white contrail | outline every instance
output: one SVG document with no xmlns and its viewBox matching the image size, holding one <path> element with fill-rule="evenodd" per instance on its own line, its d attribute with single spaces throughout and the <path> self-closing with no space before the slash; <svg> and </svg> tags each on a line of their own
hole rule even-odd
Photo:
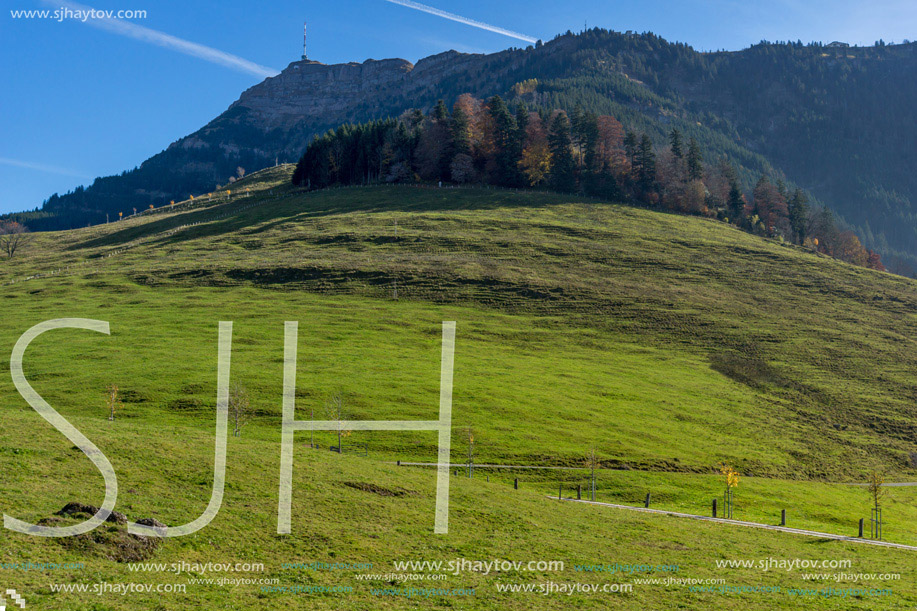
<svg viewBox="0 0 917 611">
<path fill-rule="evenodd" d="M 536 43 L 537 39 L 530 36 L 464 17 L 410 0 L 386 0 L 388 2 L 424 12 L 481 29 L 525 41 L 531 43 Z"/>
<path fill-rule="evenodd" d="M 186 40 L 155 30 L 134 24 L 121 19 L 106 17 L 99 17 L 83 20 L 84 23 L 100 29 L 169 49 L 210 62 L 263 78 L 272 77 L 280 73 L 276 70 L 254 63 L 232 54 Z M 65 0 L 40 0 L 46 5 L 84 12 L 95 10 L 90 7 Z M 97 14 L 104 11 L 96 11 Z"/>
<path fill-rule="evenodd" d="M 69 169 L 37 163 L 13 159 L 4 157 L 0 157 L 0 165 L 5 165 L 55 174 L 80 178 L 90 178 L 92 177 Z"/>
</svg>

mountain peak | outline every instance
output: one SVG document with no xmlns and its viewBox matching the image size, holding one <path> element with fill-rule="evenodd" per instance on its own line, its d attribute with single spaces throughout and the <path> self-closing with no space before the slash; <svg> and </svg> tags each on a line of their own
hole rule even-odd
<svg viewBox="0 0 917 611">
<path fill-rule="evenodd" d="M 241 107 L 254 112 L 268 128 L 287 127 L 294 123 L 327 115 L 344 115 L 367 96 L 380 89 L 387 89 L 399 83 L 414 69 L 414 65 L 403 59 L 368 60 L 361 63 L 326 64 L 312 60 L 301 60 L 292 62 L 277 76 L 268 78 L 247 90 L 231 105 L 230 109 Z"/>
</svg>

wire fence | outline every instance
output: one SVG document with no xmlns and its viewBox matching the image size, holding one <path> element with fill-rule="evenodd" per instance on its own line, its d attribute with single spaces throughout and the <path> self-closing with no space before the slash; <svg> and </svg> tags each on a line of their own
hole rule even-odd
<svg viewBox="0 0 917 611">
<path fill-rule="evenodd" d="M 193 222 L 184 224 L 134 240 L 92 259 L 86 259 L 47 270 L 40 271 L 4 282 L 1 286 L 9 286 L 33 280 L 72 275 L 76 273 L 95 273 L 95 268 L 112 257 L 116 257 L 139 246 L 169 237 L 191 228 L 223 219 L 269 202 L 276 201 L 293 195 L 343 190 L 364 190 L 368 188 L 396 189 L 443 190 L 491 190 L 505 192 L 545 195 L 559 195 L 554 191 L 496 187 L 489 185 L 467 184 L 431 184 L 371 183 L 372 184 L 337 185 L 318 189 L 296 188 L 283 190 L 280 194 L 261 197 L 251 204 L 230 210 Z M 222 206 L 252 197 L 252 192 L 248 189 L 234 193 L 231 189 L 191 197 L 180 202 L 137 212 L 126 218 L 161 215 L 172 213 L 191 212 L 196 207 L 209 205 Z M 606 201 L 592 197 L 577 195 L 577 199 L 598 202 Z M 252 174 L 247 178 L 253 178 L 274 168 L 266 169 Z M 120 219 L 107 224 L 122 224 L 126 219 Z"/>
</svg>

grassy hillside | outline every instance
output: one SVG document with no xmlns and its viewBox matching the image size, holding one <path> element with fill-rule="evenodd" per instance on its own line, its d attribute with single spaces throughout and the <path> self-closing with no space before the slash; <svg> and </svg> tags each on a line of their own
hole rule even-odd
<svg viewBox="0 0 917 611">
<path fill-rule="evenodd" d="M 716 569 L 719 558 L 852 558 L 852 572 L 901 572 L 892 597 L 806 598 L 813 608 L 911 608 L 917 603 L 913 554 L 548 501 L 546 494 L 587 482 L 584 471 L 477 470 L 476 478 L 454 477 L 450 535 L 432 535 L 433 471 L 393 465 L 394 461 L 435 461 L 434 434 L 354 432 L 344 447 L 367 447 L 368 457 L 308 449 L 309 433 L 297 433 L 293 537 L 275 536 L 284 320 L 300 321 L 297 418 L 323 418 L 326 398 L 339 391 L 352 419 L 432 419 L 438 407 L 440 321 L 457 320 L 453 462 L 463 462 L 468 450 L 466 428 L 474 429 L 476 462 L 580 467 L 589 448 L 601 457 L 598 500 L 637 505 L 650 490 L 656 507 L 704 514 L 719 491 L 718 463 L 734 463 L 744 476 L 736 495 L 736 518 L 774 523 L 786 508 L 793 526 L 854 535 L 856 520 L 869 515 L 868 494 L 854 485 L 877 467 L 893 479 L 914 481 L 915 384 L 917 284 L 753 237 L 720 223 L 547 194 L 379 187 L 302 193 L 287 187 L 288 166 L 252 177 L 232 189 L 238 200 L 192 202 L 106 226 L 37 235 L 26 252 L 0 265 L 0 298 L 6 306 L 0 333 L 4 370 L 15 340 L 33 324 L 60 316 L 109 320 L 111 337 L 70 329 L 40 336 L 26 354 L 25 374 L 38 392 L 93 440 L 111 460 L 120 478 L 119 511 L 176 525 L 197 517 L 207 502 L 211 480 L 217 320 L 234 320 L 232 377 L 250 391 L 257 417 L 229 445 L 227 499 L 215 523 L 197 534 L 165 543 L 152 561 L 264 562 L 265 575 L 283 583 L 354 587 L 348 594 L 284 594 L 260 591 L 261 585 L 189 586 L 186 598 L 52 594 L 47 583 L 139 580 L 100 551 L 7 533 L 0 542 L 4 562 L 82 560 L 88 567 L 67 575 L 3 572 L 8 587 L 21 587 L 48 609 L 215 608 L 403 608 L 403 597 L 376 597 L 356 573 L 391 573 L 393 560 L 482 559 L 565 560 L 565 572 L 454 576 L 434 587 L 475 587 L 475 596 L 436 598 L 435 604 L 457 608 L 608 608 L 795 608 L 791 595 L 698 593 L 683 586 L 635 585 L 632 594 L 562 596 L 496 592 L 496 583 L 617 582 L 618 576 L 574 572 L 573 563 L 679 563 L 679 577 L 725 578 L 729 585 L 804 586 L 798 573 Z M 48 517 L 69 501 L 101 503 L 101 481 L 91 464 L 19 398 L 8 376 L 0 378 L 1 511 L 28 521 Z M 886 540 L 917 545 L 915 488 L 892 488 L 886 506 Z M 374 562 L 374 571 L 312 572 L 282 569 L 283 562 Z M 114 423 L 106 421 L 104 390 L 117 383 L 126 405 Z M 153 572 L 140 581 L 186 582 Z M 315 434 L 322 449 L 333 442 L 330 433 Z"/>
<path fill-rule="evenodd" d="M 379 320 L 340 322 L 343 341 L 329 346 L 330 359 L 357 359 L 368 353 L 364 334 L 378 324 L 382 335 L 407 331 L 386 326 L 383 319 L 401 310 L 411 320 L 421 303 L 434 305 L 427 320 L 442 316 L 438 307 L 457 304 L 475 312 L 461 317 L 459 360 L 474 373 L 467 384 L 479 387 L 466 409 L 477 417 L 499 410 L 507 416 L 551 419 L 574 416 L 564 429 L 526 440 L 490 429 L 485 437 L 495 456 L 538 457 L 559 464 L 580 458 L 582 448 L 605 437 L 609 458 L 668 470 L 703 471 L 721 457 L 738 461 L 752 474 L 844 480 L 861 474 L 876 460 L 895 473 L 914 473 L 908 463 L 915 437 L 917 285 L 912 281 L 847 265 L 742 233 L 724 224 L 560 196 L 496 191 L 389 188 L 345 189 L 304 194 L 283 185 L 286 169 L 253 178 L 248 188 L 262 194 L 181 214 L 161 214 L 70 233 L 40 235 L 26 256 L 4 263 L 4 277 L 13 279 L 86 261 L 71 274 L 12 285 L 6 298 L 33 301 L 27 312 L 62 299 L 91 306 L 119 297 L 150 312 L 151 300 L 181 300 L 191 291 L 209 338 L 217 315 L 205 312 L 206 303 L 220 304 L 233 319 L 250 303 L 259 314 L 258 330 L 273 350 L 291 306 L 306 295 L 343 296 L 347 308 L 365 298 L 388 313 Z M 359 403 L 366 393 L 363 380 L 353 379 L 349 394 Z M 369 391 L 365 404 L 384 405 L 381 389 Z M 437 328 L 426 323 L 423 333 L 435 342 Z M 392 342 L 414 348 L 407 337 Z M 435 359 L 425 364 L 434 373 Z"/>
</svg>

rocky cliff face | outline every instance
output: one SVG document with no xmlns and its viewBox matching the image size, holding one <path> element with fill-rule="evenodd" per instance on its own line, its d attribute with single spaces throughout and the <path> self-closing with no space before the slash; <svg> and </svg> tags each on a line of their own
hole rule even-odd
<svg viewBox="0 0 917 611">
<path fill-rule="evenodd" d="M 280 127 L 289 127 L 304 120 L 346 115 L 362 102 L 366 97 L 402 84 L 409 79 L 414 67 L 409 61 L 398 59 L 379 60 L 369 60 L 361 64 L 354 63 L 331 65 L 306 60 L 292 63 L 279 75 L 268 79 L 244 92 L 229 109 L 242 108 L 249 109 L 265 130 Z"/>
<path fill-rule="evenodd" d="M 263 132 L 275 129 L 290 130 L 303 123 L 323 124 L 354 119 L 367 111 L 380 110 L 390 106 L 392 97 L 408 97 L 421 98 L 434 94 L 440 82 L 446 77 L 464 72 L 474 65 L 483 61 L 484 55 L 470 55 L 451 51 L 421 60 L 416 66 L 404 59 L 368 60 L 364 62 L 329 65 L 307 60 L 293 62 L 277 76 L 269 78 L 244 92 L 227 112 L 245 110 Z"/>
</svg>

